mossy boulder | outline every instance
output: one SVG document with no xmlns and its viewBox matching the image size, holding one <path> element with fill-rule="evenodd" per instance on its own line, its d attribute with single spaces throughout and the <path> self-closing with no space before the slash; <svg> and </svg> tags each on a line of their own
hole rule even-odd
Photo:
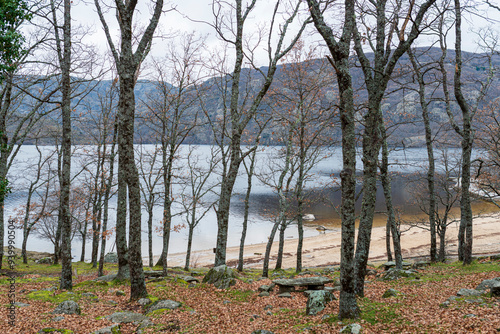
<svg viewBox="0 0 500 334">
<path fill-rule="evenodd" d="M 179 308 L 182 304 L 179 302 L 171 300 L 159 300 L 155 302 L 154 302 L 148 309 L 146 313 L 150 313 L 157 310 L 169 309 L 171 310 Z"/>
<path fill-rule="evenodd" d="M 81 314 L 81 310 L 79 304 L 74 301 L 70 300 L 66 300 L 59 304 L 56 308 L 52 313 L 55 314 L 76 314 L 80 315 Z"/>
<path fill-rule="evenodd" d="M 42 258 L 38 260 L 36 260 L 36 263 L 39 264 L 46 264 L 51 265 L 53 264 L 53 260 L 52 257 L 45 257 L 43 258 Z"/>
<path fill-rule="evenodd" d="M 306 306 L 306 315 L 315 315 L 323 310 L 329 302 L 335 299 L 334 295 L 330 291 L 318 290 L 316 291 L 311 291 L 309 294 Z"/>
<path fill-rule="evenodd" d="M 220 289 L 227 289 L 232 286 L 236 284 L 236 279 L 237 277 L 233 270 L 229 268 L 225 265 L 221 265 L 210 269 L 203 279 L 203 283 L 213 284 L 216 287 Z"/>
</svg>

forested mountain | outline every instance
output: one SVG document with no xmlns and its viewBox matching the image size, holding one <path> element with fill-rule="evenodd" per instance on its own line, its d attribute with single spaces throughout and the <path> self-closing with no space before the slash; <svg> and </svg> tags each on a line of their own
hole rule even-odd
<svg viewBox="0 0 500 334">
<path fill-rule="evenodd" d="M 390 83 L 382 108 L 391 136 L 388 142 L 397 146 L 423 146 L 425 142 L 417 86 L 408 56 L 404 55 L 400 60 L 396 74 Z M 80 81 L 75 87 L 74 108 L 74 143 L 84 144 L 89 140 L 82 127 L 87 126 L 92 115 L 100 112 L 104 98 L 114 84 L 112 80 Z M 223 77 L 213 77 L 203 82 L 197 87 L 188 87 L 185 94 L 196 94 L 196 101 L 189 106 L 185 117 L 193 117 L 196 113 L 213 118 L 221 117 L 229 99 L 228 92 L 231 82 L 230 74 Z M 442 90 L 438 81 L 433 79 L 437 68 L 437 61 L 441 55 L 441 50 L 437 48 L 420 48 L 415 50 L 418 61 L 429 69 L 426 75 L 428 82 L 428 92 L 433 94 L 429 108 L 434 127 L 440 127 L 449 120 L 446 113 Z M 158 97 L 158 82 L 149 80 L 138 80 L 135 90 L 137 107 L 136 142 L 151 143 L 159 140 L 147 122 L 154 122 L 148 115 L 148 102 Z M 464 52 L 464 60 L 463 75 L 466 80 L 466 98 L 475 99 L 479 93 L 479 82 L 481 75 L 488 71 L 490 65 L 494 68 L 500 66 L 500 56 L 494 55 L 489 66 L 486 54 Z M 334 73 L 324 57 L 303 63 L 308 71 L 330 78 L 325 86 L 324 103 L 332 104 L 334 114 L 338 91 Z M 366 92 L 364 88 L 363 74 L 356 58 L 351 57 L 352 68 L 351 72 L 356 93 L 356 101 L 358 106 L 357 119 L 361 123 L 366 101 Z M 186 139 L 186 143 L 208 144 L 213 142 L 210 126 L 202 120 L 198 129 Z M 247 68 L 242 72 L 243 87 L 250 93 L 263 79 L 259 71 Z M 492 101 L 500 96 L 499 78 L 495 77 L 484 103 Z M 279 90 L 286 74 L 283 70 L 286 64 L 280 64 L 270 91 Z M 270 126 L 262 132 L 263 144 L 279 144 L 279 139 L 273 136 L 274 128 Z M 272 112 L 272 108 L 281 108 L 273 103 L 273 98 L 271 93 L 261 106 L 259 113 L 263 114 Z M 449 77 L 453 78 L 455 53 L 451 50 L 447 53 L 446 63 Z M 47 82 L 32 86 L 32 91 L 58 85 L 53 77 Z M 55 110 L 49 122 L 44 124 L 46 128 L 55 128 L 60 116 Z M 332 144 L 338 144 L 340 133 L 336 127 L 332 127 L 330 134 Z M 177 88 L 167 83 L 165 86 L 172 90 L 169 94 L 174 94 Z M 453 101 L 452 108 L 454 113 L 459 113 L 458 105 Z M 52 139 L 46 138 L 45 143 L 51 143 Z M 117 95 L 112 101 L 116 107 Z M 23 113 L 27 111 L 20 107 L 19 112 Z M 262 66 L 261 71 L 265 72 L 267 68 Z M 335 115 L 332 122 L 337 122 Z"/>
</svg>

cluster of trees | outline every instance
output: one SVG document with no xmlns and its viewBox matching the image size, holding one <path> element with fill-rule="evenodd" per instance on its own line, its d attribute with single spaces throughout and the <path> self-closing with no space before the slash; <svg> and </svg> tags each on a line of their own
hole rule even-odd
<svg viewBox="0 0 500 334">
<path fill-rule="evenodd" d="M 139 15 L 138 0 L 93 1 L 108 45 L 108 57 L 82 42 L 83 27 L 72 28 L 71 0 L 28 2 L 7 0 L 2 3 L 1 20 L 0 183 L 0 239 L 3 243 L 3 204 L 10 189 L 7 176 L 23 143 L 56 143 L 52 152 L 37 147 L 30 169 L 37 171 L 26 183 L 26 200 L 17 217 L 23 228 L 23 255 L 26 262 L 26 243 L 33 229 L 54 242 L 56 262 L 62 261 L 60 289 L 72 289 L 71 240 L 76 236 L 82 239 L 82 261 L 87 238 L 92 240 L 91 262 L 102 276 L 106 242 L 112 232 L 108 225 L 111 199 L 116 197 L 116 223 L 114 229 L 119 269 L 117 278 L 131 278 L 131 300 L 147 296 L 141 250 L 141 228 L 144 212 L 147 216 L 150 267 L 152 263 L 153 208 L 160 204 L 163 209 L 159 231 L 163 236 L 163 250 L 158 262 L 166 272 L 172 219 L 177 214 L 183 214 L 189 234 L 185 267 L 189 268 L 193 231 L 211 208 L 217 215 L 216 266 L 225 264 L 230 211 L 237 175 L 244 169 L 248 178 L 238 269 L 242 269 L 252 178 L 257 177 L 275 191 L 279 203 L 265 255 L 263 277 L 268 275 L 270 251 L 275 235 L 279 230 L 278 269 L 281 265 L 285 229 L 294 221 L 298 226 L 297 272 L 302 270 L 303 215 L 307 204 L 311 169 L 328 154 L 328 146 L 338 145 L 331 133 L 340 132 L 343 166 L 340 174 L 342 201 L 339 209 L 342 221 L 340 319 L 360 316 L 355 296 L 363 296 L 378 181 L 382 183 L 387 208 L 388 256 L 392 257 L 391 240 L 397 267 L 402 265 L 399 223 L 392 203 L 389 159 L 391 134 L 399 125 L 417 121 L 423 124 L 428 161 L 421 207 L 427 213 L 431 240 L 430 255 L 432 261 L 444 260 L 444 243 L 449 210 L 455 201 L 460 200 L 459 259 L 468 265 L 472 258 L 472 234 L 471 185 L 494 201 L 499 195 L 498 100 L 491 98 L 491 86 L 497 79 L 494 59 L 497 40 L 491 30 L 479 32 L 483 59 L 462 59 L 462 17 L 469 6 L 459 0 L 385 1 L 275 1 L 267 22 L 254 25 L 257 1 L 212 1 L 213 20 L 207 23 L 221 42 L 217 50 L 205 57 L 205 40 L 194 33 L 176 39 L 167 46 L 165 56 L 146 63 L 161 16 L 168 16 L 162 0 L 156 0 L 143 28 L 133 19 Z M 461 147 L 459 194 L 438 192 L 439 188 L 450 189 L 448 169 L 441 173 L 436 169 L 436 149 L 459 143 Z M 418 95 L 419 121 L 401 114 L 396 125 L 383 104 L 390 95 L 406 89 Z M 210 129 L 211 155 L 207 158 L 181 148 L 201 125 Z M 256 172 L 256 156 L 263 139 L 273 135 L 281 148 L 268 162 L 268 173 Z M 156 87 L 139 100 L 135 95 L 136 84 L 145 68 Z M 146 152 L 133 144 L 146 127 L 156 149 Z M 88 140 L 77 165 L 72 140 L 75 133 Z M 356 193 L 357 174 L 356 158 L 358 145 L 362 147 L 362 193 Z M 464 62 L 477 61 L 479 70 L 474 76 L 461 74 Z M 476 142 L 488 154 L 473 162 L 472 150 L 477 132 L 481 134 Z M 414 48 L 424 33 L 432 47 Z M 448 50 L 448 33 L 454 28 L 454 50 Z M 184 207 L 181 213 L 172 208 L 177 195 Z M 188 165 L 180 170 L 175 167 L 181 153 Z M 356 69 L 362 71 L 362 81 L 354 82 L 352 74 Z M 109 25 L 117 23 L 120 33 L 116 40 Z M 445 112 L 445 121 L 433 111 L 439 105 Z M 361 215 L 355 213 L 355 204 L 361 195 Z M 113 78 L 108 86 L 98 83 L 105 76 Z M 312 43 L 306 33 L 321 38 L 319 44 Z M 355 241 L 355 221 L 359 219 L 359 234 Z M 172 189 L 181 183 L 183 190 L 178 195 Z M 256 63 L 263 52 L 267 63 Z M 403 58 L 412 66 L 398 66 Z M 95 97 L 87 104 L 89 94 Z"/>
</svg>

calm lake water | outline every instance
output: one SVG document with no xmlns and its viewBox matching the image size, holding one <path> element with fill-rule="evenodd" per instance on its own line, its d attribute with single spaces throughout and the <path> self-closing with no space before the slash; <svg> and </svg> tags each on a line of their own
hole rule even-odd
<svg viewBox="0 0 500 334">
<path fill-rule="evenodd" d="M 340 194 L 336 178 L 342 167 L 341 148 L 334 148 L 324 152 L 325 157 L 312 170 L 307 186 L 312 194 L 312 198 L 321 199 L 309 207 L 307 211 L 316 215 L 317 221 L 306 224 L 305 235 L 310 236 L 320 234 L 316 229 L 318 224 L 325 225 L 331 228 L 339 228 L 339 220 L 333 206 L 340 204 Z M 412 204 L 412 196 L 408 189 L 408 175 L 421 170 L 425 167 L 427 154 L 425 148 L 413 148 L 392 152 L 390 158 L 391 166 L 390 170 L 394 173 L 393 196 L 396 205 L 408 214 L 418 214 L 418 208 Z M 254 178 L 251 199 L 249 223 L 246 244 L 266 243 L 272 224 L 265 214 L 277 209 L 277 199 L 271 188 L 262 183 L 258 178 Z M 14 190 L 7 198 L 5 208 L 6 218 L 15 214 L 15 209 L 24 204 L 26 197 L 25 184 L 32 179 L 36 169 L 33 165 L 38 157 L 34 146 L 23 146 L 18 156 L 16 164 L 8 175 Z M 233 197 L 229 225 L 229 235 L 228 246 L 235 246 L 239 245 L 243 219 L 243 198 L 247 184 L 246 174 L 240 173 L 235 186 L 235 193 Z M 194 237 L 193 250 L 209 249 L 215 246 L 217 226 L 215 211 L 211 209 L 195 230 Z M 190 149 L 196 154 L 201 168 L 207 168 L 206 160 L 210 155 L 210 146 L 193 146 L 184 145 L 181 149 L 176 165 L 178 173 L 187 173 L 187 155 Z M 256 169 L 259 174 L 269 172 L 269 161 L 278 155 L 279 147 L 268 147 L 258 151 Z M 183 229 L 178 232 L 172 232 L 169 253 L 185 252 L 187 243 L 187 229 Z M 28 250 L 53 252 L 52 243 L 32 233 L 29 239 Z M 76 151 L 72 164 L 72 171 L 75 176 L 84 164 L 90 162 L 88 157 L 81 157 L 77 154 L 88 150 L 92 147 L 79 147 Z M 147 215 L 143 210 L 143 256 L 147 256 Z M 155 233 L 153 241 L 153 251 L 156 256 L 162 252 L 162 237 Z M 75 238 L 72 245 L 72 253 L 75 260 L 79 260 L 81 252 L 81 240 Z M 160 201 L 154 211 L 154 225 L 159 226 L 161 221 L 162 209 Z M 110 226 L 114 226 L 116 213 L 115 209 L 116 199 L 113 197 L 110 213 Z M 377 210 L 384 210 L 385 205 L 381 188 L 377 196 Z M 286 238 L 297 238 L 296 226 L 291 225 L 287 230 Z M 183 187 L 178 183 L 173 186 L 174 197 L 179 198 Z M 173 218 L 173 225 L 182 224 L 185 219 L 184 215 L 179 215 Z M 114 235 L 107 243 L 107 251 L 115 250 Z M 16 247 L 22 247 L 22 231 L 18 230 Z M 154 152 L 154 145 L 142 145 L 143 152 Z M 85 172 L 76 176 L 74 184 L 84 181 Z M 449 149 L 449 154 L 459 158 L 460 149 Z M 55 148 L 48 146 L 42 148 L 46 155 Z M 376 224 L 385 224 L 385 218 L 379 215 Z M 181 206 L 177 202 L 174 206 L 174 211 L 181 212 Z M 87 245 L 86 260 L 90 257 L 90 241 Z M 215 183 L 218 177 L 214 174 L 208 182 Z M 359 172 L 362 167 L 361 161 L 358 157 L 357 167 Z M 214 199 L 216 195 L 210 195 L 207 200 Z"/>
</svg>

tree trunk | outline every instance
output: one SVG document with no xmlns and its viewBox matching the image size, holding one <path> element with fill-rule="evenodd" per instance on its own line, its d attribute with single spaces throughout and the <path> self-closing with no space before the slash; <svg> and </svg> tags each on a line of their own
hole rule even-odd
<svg viewBox="0 0 500 334">
<path fill-rule="evenodd" d="M 286 223 L 282 222 L 279 229 L 279 242 L 277 258 L 276 262 L 275 269 L 281 269 L 282 267 L 283 253 L 285 238 Z"/>
<path fill-rule="evenodd" d="M 244 202 L 244 215 L 243 219 L 242 232 L 240 242 L 238 264 L 237 271 L 243 271 L 243 267 L 244 259 L 243 261 L 245 241 L 246 237 L 248 222 L 249 210 L 251 189 L 252 187 L 252 180 L 254 172 L 256 152 L 258 150 L 254 150 L 250 156 L 250 165 L 247 171 L 247 189 Z"/>
<path fill-rule="evenodd" d="M 185 264 L 184 270 L 189 271 L 190 261 L 192 244 L 193 234 L 194 229 L 193 225 L 190 224 L 188 229 L 188 239 L 186 255 Z"/>
<path fill-rule="evenodd" d="M 268 277 L 269 273 L 269 266 L 270 254 L 275 235 L 280 225 L 280 223 L 278 219 L 274 224 L 271 231 L 268 241 L 266 245 L 266 249 L 263 264 L 263 268 L 262 277 Z"/>
<path fill-rule="evenodd" d="M 392 194 L 391 179 L 388 168 L 389 162 L 388 164 L 389 153 L 385 125 L 381 122 L 381 133 L 383 138 L 382 147 L 382 161 L 380 169 L 381 175 L 381 181 L 383 189 L 386 205 L 388 217 L 388 224 L 387 224 L 390 228 L 393 240 L 395 260 L 396 260 L 396 269 L 402 269 L 402 264 L 403 260 L 402 256 L 400 240 L 400 232 L 397 225 L 395 215 L 392 199 Z M 389 245 L 390 248 L 390 242 Z"/>
<path fill-rule="evenodd" d="M 437 260 L 444 263 L 446 260 L 446 227 L 447 229 L 446 223 L 440 226 L 439 233 L 440 241 L 438 258 Z"/>
<path fill-rule="evenodd" d="M 462 57 L 461 52 L 461 5 L 460 0 L 454 0 L 456 20 L 455 25 L 455 58 L 454 93 L 458 104 L 462 112 L 463 127 L 461 132 L 462 140 L 462 150 L 461 201 L 460 200 L 461 216 L 458 238 L 459 246 L 458 244 L 459 259 L 466 265 L 472 263 L 472 213 L 470 195 L 469 191 L 470 185 L 470 176 L 471 154 L 473 142 L 472 125 L 472 113 L 462 92 L 461 83 Z"/>
<path fill-rule="evenodd" d="M 389 218 L 388 217 L 386 224 L 386 245 L 387 261 L 393 261 L 391 247 L 391 222 Z"/>
<path fill-rule="evenodd" d="M 139 174 L 135 163 L 133 143 L 134 133 L 135 103 L 134 87 L 135 83 L 135 77 L 130 73 L 135 73 L 135 66 L 122 60 L 122 64 L 120 79 L 120 90 L 119 109 L 120 115 L 119 142 L 119 171 L 122 170 L 125 181 L 122 185 L 126 185 L 128 191 L 129 225 L 129 236 L 128 261 L 130 273 L 131 289 L 131 300 L 135 300 L 147 296 L 142 260 L 141 251 L 142 236 L 141 233 L 141 203 Z"/>
<path fill-rule="evenodd" d="M 148 242 L 149 262 L 149 267 L 153 267 L 154 266 L 153 259 L 153 203 L 148 204 L 148 220 L 147 224 L 148 228 Z"/>
<path fill-rule="evenodd" d="M 71 51 L 71 16 L 70 12 L 71 4 L 70 0 L 64 0 L 63 50 L 63 54 L 61 54 L 59 49 L 62 83 L 62 101 L 61 105 L 62 117 L 62 141 L 61 145 L 62 157 L 62 165 L 60 199 L 61 231 L 61 261 L 62 267 L 61 271 L 60 286 L 61 290 L 72 290 L 72 267 L 71 244 L 71 236 L 72 222 L 70 210 L 71 154 L 71 90 L 70 73 Z"/>
<path fill-rule="evenodd" d="M 111 191 L 113 185 L 114 171 L 115 151 L 117 136 L 117 127 L 118 123 L 116 119 L 115 119 L 113 136 L 113 140 L 111 150 L 109 161 L 109 173 L 105 189 L 103 207 L 103 222 L 101 238 L 101 250 L 99 264 L 98 275 L 99 277 L 104 275 L 103 266 L 104 268 L 104 258 L 106 249 L 107 231 L 107 226 L 109 214 L 109 202 Z"/>
<path fill-rule="evenodd" d="M 336 71 L 336 76 L 339 89 L 339 107 L 342 135 L 342 150 L 343 168 L 340 174 L 341 180 L 341 212 L 342 226 L 340 277 L 341 288 L 339 302 L 339 319 L 351 319 L 358 318 L 360 313 L 355 294 L 354 257 L 355 241 L 355 232 L 356 156 L 355 114 L 352 81 L 349 66 L 350 45 L 355 25 L 355 18 L 354 1 L 344 1 L 344 24 L 341 37 L 337 43 L 332 29 L 325 23 L 322 12 L 317 1 L 313 0 L 307 0 L 313 21 L 316 28 L 322 36 L 326 43 L 332 57 L 331 62 Z"/>
<path fill-rule="evenodd" d="M 360 221 L 358 231 L 358 237 L 356 247 L 355 259 L 356 263 L 355 271 L 356 287 L 356 294 L 362 298 L 364 295 L 364 280 L 366 273 L 366 265 L 368 260 L 373 220 L 375 208 L 377 184 L 377 167 L 378 157 L 381 145 L 381 139 L 379 134 L 381 123 L 379 105 L 378 101 L 374 101 L 370 98 L 370 106 L 365 118 L 365 128 L 363 136 L 363 195 Z"/>
</svg>

